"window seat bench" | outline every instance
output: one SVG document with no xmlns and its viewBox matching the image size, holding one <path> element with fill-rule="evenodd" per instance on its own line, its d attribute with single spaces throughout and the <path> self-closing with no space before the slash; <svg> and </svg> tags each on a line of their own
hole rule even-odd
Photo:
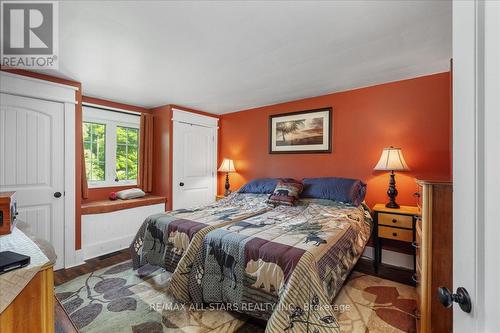
<svg viewBox="0 0 500 333">
<path fill-rule="evenodd" d="M 89 202 L 82 204 L 82 243 L 83 259 L 86 260 L 127 248 L 146 218 L 151 215 L 165 212 L 165 197 L 148 195 L 141 198 L 126 200 L 118 200 L 114 201 L 108 200 Z"/>
<path fill-rule="evenodd" d="M 81 204 L 81 215 L 95 214 L 106 213 L 126 209 L 157 204 L 165 203 L 166 199 L 165 197 L 151 195 L 147 195 L 140 198 L 125 200 L 118 199 L 113 201 L 109 200 L 90 201 Z"/>
</svg>

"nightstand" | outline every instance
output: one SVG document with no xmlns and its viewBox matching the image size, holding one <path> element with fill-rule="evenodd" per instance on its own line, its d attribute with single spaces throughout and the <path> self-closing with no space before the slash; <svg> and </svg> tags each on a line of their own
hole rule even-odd
<svg viewBox="0 0 500 333">
<path fill-rule="evenodd" d="M 226 197 L 223 195 L 216 195 L 216 201 L 218 201 Z"/>
<path fill-rule="evenodd" d="M 376 273 L 378 273 L 378 267 L 382 260 L 382 239 L 390 239 L 395 240 L 413 245 L 416 239 L 415 230 L 416 223 L 419 212 L 419 208 L 415 206 L 402 206 L 397 209 L 385 207 L 385 204 L 377 204 L 373 207 L 374 221 L 373 236 L 374 246 L 374 268 Z M 414 271 L 415 269 L 415 265 L 416 247 L 412 245 L 414 258 Z"/>
</svg>

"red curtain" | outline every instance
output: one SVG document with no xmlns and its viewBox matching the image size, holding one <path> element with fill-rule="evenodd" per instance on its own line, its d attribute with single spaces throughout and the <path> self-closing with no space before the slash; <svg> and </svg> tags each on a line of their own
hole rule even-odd
<svg viewBox="0 0 500 333">
<path fill-rule="evenodd" d="M 82 172 L 81 179 L 81 184 L 82 194 L 81 192 L 82 199 L 87 199 L 88 197 L 88 184 L 86 176 L 86 171 L 85 156 L 83 140 L 82 138 L 82 147 L 81 152 L 82 150 L 81 159 L 81 168 Z"/>
<path fill-rule="evenodd" d="M 140 139 L 138 181 L 138 185 L 143 191 L 147 193 L 152 191 L 152 186 L 153 176 L 152 172 L 153 166 L 153 115 L 144 113 L 141 115 L 140 126 Z"/>
</svg>

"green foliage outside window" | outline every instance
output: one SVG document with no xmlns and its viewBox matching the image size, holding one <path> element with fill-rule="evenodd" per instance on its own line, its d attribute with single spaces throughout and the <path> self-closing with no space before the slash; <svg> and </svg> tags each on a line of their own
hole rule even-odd
<svg viewBox="0 0 500 333">
<path fill-rule="evenodd" d="M 83 132 L 84 152 L 87 181 L 105 181 L 105 149 L 106 125 L 102 124 L 87 122 L 83 122 Z"/>
<path fill-rule="evenodd" d="M 116 129 L 117 140 L 116 157 L 116 176 L 118 180 L 133 180 L 137 179 L 138 165 L 138 140 L 139 130 L 135 128 L 117 126 Z"/>
</svg>

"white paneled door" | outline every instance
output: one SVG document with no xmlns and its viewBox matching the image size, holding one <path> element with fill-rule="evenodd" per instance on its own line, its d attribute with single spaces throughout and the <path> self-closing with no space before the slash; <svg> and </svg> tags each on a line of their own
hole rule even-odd
<svg viewBox="0 0 500 333">
<path fill-rule="evenodd" d="M 179 209 L 208 204 L 215 200 L 216 190 L 216 160 L 217 156 L 216 143 L 216 128 L 208 127 L 181 122 L 174 122 L 173 135 L 173 209 Z"/>
<path fill-rule="evenodd" d="M 453 180 L 454 184 L 453 199 L 453 286 L 446 286 L 456 292 L 458 287 L 464 288 L 470 297 L 471 309 L 464 310 L 467 298 L 461 293 L 462 297 L 453 296 L 453 333 L 500 333 L 500 291 L 499 282 L 500 270 L 498 248 L 500 229 L 498 218 L 498 211 L 500 192 L 500 150 L 498 149 L 500 140 L 500 101 L 499 97 L 500 77 L 500 1 L 453 1 Z"/>
<path fill-rule="evenodd" d="M 0 109 L 0 191 L 16 191 L 19 214 L 18 218 L 28 224 L 31 233 L 50 242 L 54 247 L 58 256 L 55 268 L 62 268 L 64 261 L 64 133 L 64 104 L 60 103 L 31 98 L 17 96 L 1 93 Z"/>
</svg>

